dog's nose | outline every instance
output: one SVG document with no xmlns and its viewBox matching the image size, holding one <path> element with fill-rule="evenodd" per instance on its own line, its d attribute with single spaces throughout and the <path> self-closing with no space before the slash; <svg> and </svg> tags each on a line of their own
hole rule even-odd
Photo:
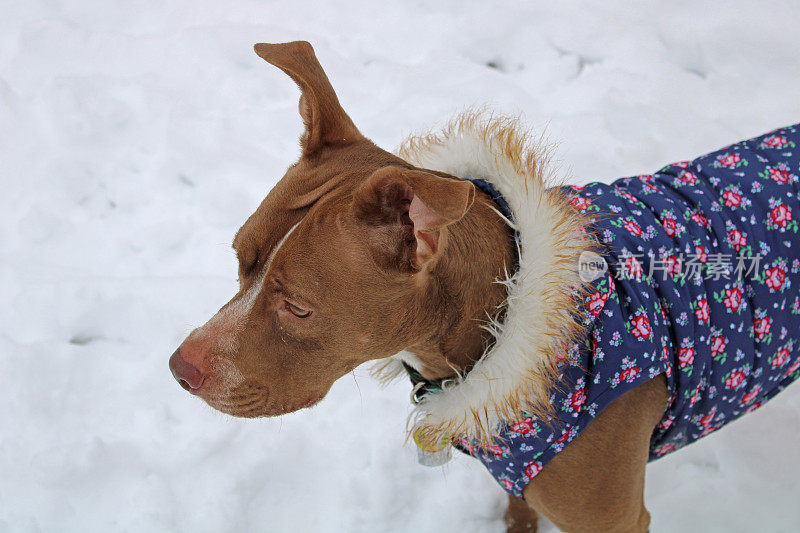
<svg viewBox="0 0 800 533">
<path fill-rule="evenodd" d="M 199 369 L 184 359 L 180 352 L 180 347 L 171 356 L 169 362 L 170 369 L 174 377 L 184 389 L 190 392 L 194 392 L 202 386 L 205 377 Z"/>
</svg>

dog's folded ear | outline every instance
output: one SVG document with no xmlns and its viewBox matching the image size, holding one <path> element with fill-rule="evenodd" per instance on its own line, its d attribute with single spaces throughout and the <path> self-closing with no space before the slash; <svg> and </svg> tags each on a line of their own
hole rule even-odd
<svg viewBox="0 0 800 533">
<path fill-rule="evenodd" d="M 475 188 L 471 182 L 440 176 L 427 171 L 390 166 L 376 171 L 355 191 L 352 207 L 356 217 L 367 225 L 372 245 L 384 266 L 394 265 L 404 270 L 418 271 L 434 264 L 444 248 L 446 237 L 446 227 L 462 219 L 474 202 Z"/>
<path fill-rule="evenodd" d="M 360 133 L 342 107 L 330 82 L 317 59 L 310 43 L 303 41 L 273 44 L 261 43 L 254 45 L 255 52 L 263 59 L 281 69 L 297 83 L 302 93 L 299 104 L 299 110 L 305 124 L 306 130 L 301 139 L 301 143 L 304 155 L 310 155 L 326 144 L 347 144 L 363 138 Z"/>
</svg>

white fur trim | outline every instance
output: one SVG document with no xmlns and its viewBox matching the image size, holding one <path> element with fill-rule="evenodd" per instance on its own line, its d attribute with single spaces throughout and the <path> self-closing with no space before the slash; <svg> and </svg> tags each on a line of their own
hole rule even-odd
<svg viewBox="0 0 800 533">
<path fill-rule="evenodd" d="M 578 256 L 592 246 L 583 237 L 584 220 L 568 206 L 568 196 L 551 189 L 547 152 L 538 145 L 530 145 L 515 120 L 469 113 L 459 117 L 439 134 L 409 138 L 397 153 L 413 165 L 443 172 L 462 178 L 480 178 L 491 182 L 509 203 L 519 235 L 519 271 L 503 282 L 508 288 L 507 311 L 502 323 L 494 322 L 487 327 L 496 341 L 465 377 L 437 394 L 428 394 L 414 410 L 412 430 L 421 429 L 432 438 L 464 436 L 490 443 L 499 422 L 518 419 L 523 411 L 544 416 L 550 411 L 549 392 L 556 377 L 556 354 L 581 333 L 572 313 L 578 305 L 573 287 L 585 287 L 577 273 Z"/>
</svg>

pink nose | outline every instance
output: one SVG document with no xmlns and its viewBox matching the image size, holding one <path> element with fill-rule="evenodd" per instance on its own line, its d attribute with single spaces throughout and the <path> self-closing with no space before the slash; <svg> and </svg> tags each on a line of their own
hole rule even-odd
<svg viewBox="0 0 800 533">
<path fill-rule="evenodd" d="M 184 389 L 190 392 L 194 392 L 201 387 L 205 378 L 201 371 L 182 357 L 180 351 L 179 347 L 171 356 L 169 362 L 170 369 L 174 377 Z"/>
</svg>

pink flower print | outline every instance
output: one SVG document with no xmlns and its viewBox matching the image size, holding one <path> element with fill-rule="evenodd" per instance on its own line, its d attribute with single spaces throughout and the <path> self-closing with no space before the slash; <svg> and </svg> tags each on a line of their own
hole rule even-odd
<svg viewBox="0 0 800 533">
<path fill-rule="evenodd" d="M 736 389 L 740 387 L 744 382 L 746 377 L 746 373 L 741 370 L 735 370 L 730 373 L 728 379 L 727 377 L 724 383 L 728 389 Z"/>
<path fill-rule="evenodd" d="M 570 200 L 570 204 L 574 209 L 583 211 L 591 204 L 591 200 L 587 198 L 579 196 L 575 196 Z"/>
<path fill-rule="evenodd" d="M 515 421 L 514 423 L 510 424 L 509 429 L 512 431 L 521 435 L 527 434 L 533 430 L 533 419 L 529 417 L 522 420 Z"/>
<path fill-rule="evenodd" d="M 680 368 L 684 368 L 693 364 L 695 355 L 695 351 L 694 348 L 688 347 L 679 348 L 678 354 L 679 364 Z"/>
<path fill-rule="evenodd" d="M 639 261 L 633 256 L 629 256 L 625 262 L 625 269 L 629 278 L 634 279 L 638 279 L 643 275 L 643 270 L 641 265 Z"/>
<path fill-rule="evenodd" d="M 793 364 L 789 367 L 785 373 L 785 377 L 790 375 L 799 369 L 800 369 L 800 358 L 796 360 L 795 360 Z"/>
<path fill-rule="evenodd" d="M 639 314 L 631 320 L 632 329 L 631 333 L 638 338 L 646 339 L 650 338 L 652 332 L 650 323 L 648 318 L 643 314 Z"/>
<path fill-rule="evenodd" d="M 695 314 L 700 323 L 704 324 L 709 321 L 709 308 L 708 303 L 706 298 L 703 298 L 698 301 L 697 309 L 695 309 Z"/>
<path fill-rule="evenodd" d="M 773 358 L 771 362 L 771 367 L 776 368 L 782 366 L 788 361 L 790 353 L 788 349 L 784 347 L 779 350 L 778 351 Z"/>
<path fill-rule="evenodd" d="M 574 412 L 578 412 L 585 403 L 587 399 L 586 390 L 584 386 L 574 392 L 571 396 L 570 404 Z"/>
<path fill-rule="evenodd" d="M 629 219 L 623 222 L 623 227 L 627 230 L 632 234 L 637 236 L 641 236 L 641 228 L 633 219 Z"/>
<path fill-rule="evenodd" d="M 608 297 L 608 293 L 595 292 L 597 293 L 592 294 L 590 298 L 587 306 L 590 313 L 594 316 L 598 316 L 601 312 L 606 302 Z"/>
<path fill-rule="evenodd" d="M 699 437 L 701 437 L 705 436 L 719 429 L 719 426 L 714 425 L 707 428 L 703 430 Z"/>
<path fill-rule="evenodd" d="M 726 207 L 732 208 L 739 207 L 741 204 L 742 199 L 741 195 L 731 190 L 725 190 L 722 195 L 725 202 Z"/>
<path fill-rule="evenodd" d="M 669 255 L 664 258 L 664 263 L 667 268 L 667 272 L 673 277 L 680 275 L 682 266 L 681 262 L 677 256 L 673 255 Z"/>
<path fill-rule="evenodd" d="M 711 343 L 712 357 L 716 357 L 720 354 L 724 352 L 727 346 L 727 339 L 723 336 L 719 335 L 715 335 L 710 337 Z"/>
<path fill-rule="evenodd" d="M 676 449 L 674 445 L 665 445 L 653 449 L 653 452 L 657 455 L 661 456 L 671 452 L 675 450 Z"/>
<path fill-rule="evenodd" d="M 689 171 L 682 171 L 679 178 L 681 182 L 692 185 L 695 184 L 698 178 L 695 174 Z"/>
<path fill-rule="evenodd" d="M 712 421 L 716 413 L 715 409 L 713 411 L 707 414 L 700 418 L 698 425 L 702 428 L 707 428 Z"/>
<path fill-rule="evenodd" d="M 709 226 L 708 225 L 708 220 L 705 216 L 701 211 L 696 211 L 698 212 L 692 212 L 690 218 L 695 222 L 705 227 Z"/>
<path fill-rule="evenodd" d="M 512 491 L 514 487 L 512 482 L 507 478 L 502 478 L 500 481 L 507 491 Z"/>
<path fill-rule="evenodd" d="M 768 317 L 762 317 L 754 320 L 754 330 L 756 338 L 759 340 L 763 339 L 769 332 L 771 327 L 771 319 Z"/>
<path fill-rule="evenodd" d="M 748 414 L 756 410 L 762 406 L 763 402 L 759 400 L 754 403 L 749 407 L 746 409 L 745 414 Z"/>
<path fill-rule="evenodd" d="M 790 179 L 789 172 L 788 168 L 768 167 L 767 170 L 769 177 L 778 183 L 783 184 L 788 183 Z"/>
<path fill-rule="evenodd" d="M 490 452 L 494 455 L 496 459 L 498 459 L 502 458 L 505 454 L 505 453 L 502 447 L 495 445 L 489 445 L 485 447 L 485 451 L 486 450 Z"/>
<path fill-rule="evenodd" d="M 724 303 L 727 309 L 734 312 L 738 310 L 741 304 L 742 298 L 742 294 L 739 288 L 733 287 L 735 288 L 729 288 L 725 290 L 726 298 L 724 299 Z"/>
<path fill-rule="evenodd" d="M 701 263 L 706 263 L 707 261 L 708 254 L 707 250 L 704 246 L 700 245 L 696 245 L 695 250 L 697 260 Z"/>
<path fill-rule="evenodd" d="M 741 160 L 740 155 L 736 153 L 732 153 L 717 157 L 717 165 L 735 169 Z"/>
<path fill-rule="evenodd" d="M 542 469 L 542 464 L 537 461 L 532 461 L 525 464 L 524 470 L 524 474 L 527 478 L 531 479 L 535 477 Z"/>
<path fill-rule="evenodd" d="M 788 143 L 788 142 L 785 136 L 777 135 L 773 135 L 763 140 L 763 143 L 767 146 L 773 148 L 781 148 Z"/>
<path fill-rule="evenodd" d="M 785 282 L 786 274 L 784 270 L 777 266 L 770 268 L 766 269 L 766 283 L 769 288 L 774 291 L 780 290 Z"/>
<path fill-rule="evenodd" d="M 624 381 L 631 382 L 635 376 L 639 374 L 640 368 L 635 366 L 630 368 L 625 369 L 620 373 L 619 378 L 620 382 Z"/>
<path fill-rule="evenodd" d="M 562 444 L 569 440 L 572 429 L 574 426 L 569 425 L 571 426 L 567 426 L 562 434 L 555 442 L 561 444 Z"/>
<path fill-rule="evenodd" d="M 689 401 L 690 406 L 694 406 L 701 398 L 700 391 L 701 390 L 697 389 L 690 398 Z"/>
<path fill-rule="evenodd" d="M 677 225 L 675 219 L 670 217 L 667 217 L 662 220 L 662 224 L 668 236 L 672 237 L 676 234 Z"/>
<path fill-rule="evenodd" d="M 475 446 L 470 443 L 469 440 L 464 437 L 460 437 L 462 438 L 459 438 L 459 445 L 470 455 L 474 456 L 475 454 Z"/>
<path fill-rule="evenodd" d="M 761 386 L 756 386 L 755 388 L 746 394 L 741 398 L 741 404 L 746 405 L 753 401 L 761 392 Z"/>
<path fill-rule="evenodd" d="M 780 227 L 785 228 L 788 222 L 792 221 L 792 216 L 790 208 L 783 204 L 781 204 L 776 206 L 771 210 L 770 214 L 773 224 Z"/>
<path fill-rule="evenodd" d="M 729 241 L 736 251 L 740 251 L 742 247 L 747 245 L 747 239 L 745 235 L 740 231 L 736 229 L 733 229 L 728 232 Z"/>
</svg>

